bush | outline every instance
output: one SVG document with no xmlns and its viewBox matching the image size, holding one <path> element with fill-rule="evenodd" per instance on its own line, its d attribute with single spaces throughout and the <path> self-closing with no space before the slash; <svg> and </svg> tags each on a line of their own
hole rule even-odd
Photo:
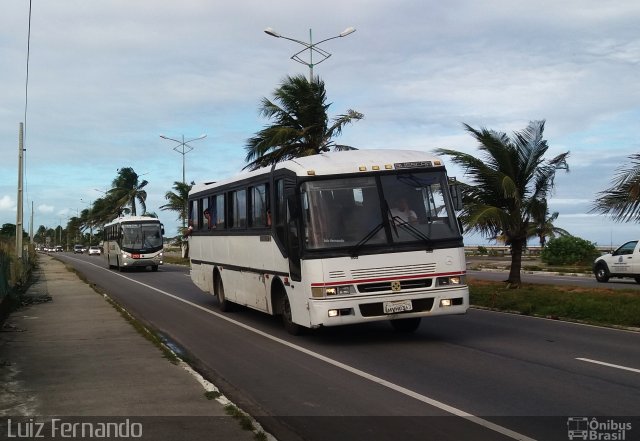
<svg viewBox="0 0 640 441">
<path fill-rule="evenodd" d="M 477 253 L 482 256 L 487 255 L 488 251 L 486 247 L 482 246 L 478 246 L 477 249 Z"/>
<path fill-rule="evenodd" d="M 595 258 L 601 255 L 596 248 L 595 244 L 580 238 L 573 236 L 563 236 L 551 239 L 542 251 L 541 256 L 542 261 L 550 265 L 564 265 L 591 264 Z"/>
</svg>

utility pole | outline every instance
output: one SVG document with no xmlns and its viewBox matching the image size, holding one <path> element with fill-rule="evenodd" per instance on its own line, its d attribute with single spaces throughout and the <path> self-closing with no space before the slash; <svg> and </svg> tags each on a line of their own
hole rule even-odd
<svg viewBox="0 0 640 441">
<path fill-rule="evenodd" d="M 19 123 L 19 142 L 18 151 L 19 155 L 18 162 L 18 177 L 17 200 L 16 234 L 16 255 L 20 261 L 23 257 L 23 180 L 23 156 L 24 152 L 23 143 L 23 123 Z"/>
</svg>

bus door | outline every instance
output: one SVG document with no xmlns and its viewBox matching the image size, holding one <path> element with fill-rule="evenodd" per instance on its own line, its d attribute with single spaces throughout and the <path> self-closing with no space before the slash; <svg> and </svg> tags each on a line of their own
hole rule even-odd
<svg viewBox="0 0 640 441">
<path fill-rule="evenodd" d="M 300 225 L 298 213 L 298 204 L 295 195 L 293 195 L 287 198 L 287 244 L 290 276 L 293 281 L 302 281 L 300 256 L 301 252 L 300 237 Z"/>
</svg>

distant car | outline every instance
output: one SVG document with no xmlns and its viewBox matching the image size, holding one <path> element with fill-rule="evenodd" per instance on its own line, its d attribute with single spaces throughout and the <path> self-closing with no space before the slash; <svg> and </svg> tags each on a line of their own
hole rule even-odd
<svg viewBox="0 0 640 441">
<path fill-rule="evenodd" d="M 101 250 L 99 246 L 90 246 L 88 252 L 89 255 L 101 255 Z"/>
<path fill-rule="evenodd" d="M 81 245 L 75 245 L 74 248 L 74 254 L 77 253 L 83 254 L 83 246 Z"/>
<path fill-rule="evenodd" d="M 55 247 L 55 252 L 63 252 L 64 250 L 62 246 L 59 245 Z"/>
</svg>

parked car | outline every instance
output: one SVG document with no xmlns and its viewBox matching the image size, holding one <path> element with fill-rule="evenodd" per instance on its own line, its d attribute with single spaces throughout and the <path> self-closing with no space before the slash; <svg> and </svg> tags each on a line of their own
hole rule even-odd
<svg viewBox="0 0 640 441">
<path fill-rule="evenodd" d="M 99 246 L 90 246 L 88 252 L 89 255 L 101 255 L 101 250 Z"/>
<path fill-rule="evenodd" d="M 634 278 L 637 283 L 640 283 L 640 241 L 635 240 L 627 242 L 611 253 L 605 254 L 599 257 L 594 261 L 593 268 L 593 272 L 598 282 L 606 282 L 612 277 L 621 278 L 625 277 Z"/>
<path fill-rule="evenodd" d="M 83 246 L 81 245 L 75 245 L 74 248 L 74 254 L 78 253 L 82 254 L 83 252 Z"/>
</svg>

